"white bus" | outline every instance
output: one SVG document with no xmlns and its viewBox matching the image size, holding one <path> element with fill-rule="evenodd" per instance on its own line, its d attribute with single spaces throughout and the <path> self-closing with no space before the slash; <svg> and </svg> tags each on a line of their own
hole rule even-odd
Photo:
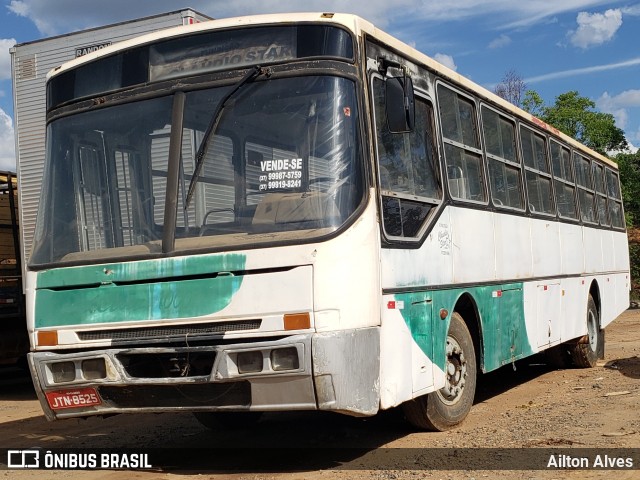
<svg viewBox="0 0 640 480">
<path fill-rule="evenodd" d="M 190 411 L 205 425 L 255 421 L 263 411 L 322 410 L 364 416 L 402 405 L 408 420 L 418 428 L 444 430 L 459 424 L 472 408 L 477 375 L 548 349 L 582 367 L 592 366 L 603 353 L 603 329 L 629 305 L 629 259 L 617 165 L 353 15 L 324 13 L 231 18 L 175 28 L 114 45 L 63 65 L 49 75 L 47 87 L 47 152 L 41 204 L 27 276 L 28 324 L 32 348 L 28 359 L 40 401 L 48 420 L 120 413 Z"/>
</svg>

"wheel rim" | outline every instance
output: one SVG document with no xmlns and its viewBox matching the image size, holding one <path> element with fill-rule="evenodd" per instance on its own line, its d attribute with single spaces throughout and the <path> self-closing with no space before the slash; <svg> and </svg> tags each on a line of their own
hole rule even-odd
<svg viewBox="0 0 640 480">
<path fill-rule="evenodd" d="M 587 321 L 588 335 L 590 348 L 593 352 L 597 351 L 598 335 L 598 324 L 596 314 L 592 309 L 588 310 Z"/>
<path fill-rule="evenodd" d="M 446 377 L 445 386 L 437 392 L 444 403 L 450 405 L 457 403 L 461 398 L 464 391 L 467 374 L 467 361 L 465 357 L 463 349 L 455 338 L 448 336 L 446 342 L 446 356 L 445 375 Z"/>
</svg>

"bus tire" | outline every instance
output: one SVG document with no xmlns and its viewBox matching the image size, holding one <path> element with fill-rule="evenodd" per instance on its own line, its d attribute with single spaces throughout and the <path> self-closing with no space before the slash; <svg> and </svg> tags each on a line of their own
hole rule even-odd
<svg viewBox="0 0 640 480">
<path fill-rule="evenodd" d="M 475 394 L 476 382 L 476 362 L 475 351 L 472 337 L 463 319 L 459 313 L 453 312 L 446 343 L 445 387 L 437 391 L 418 397 L 403 404 L 404 413 L 408 422 L 419 429 L 435 431 L 444 431 L 452 428 L 461 423 L 471 410 Z"/>
<path fill-rule="evenodd" d="M 582 368 L 590 368 L 595 367 L 598 359 L 598 352 L 603 350 L 604 337 L 604 333 L 600 328 L 599 313 L 593 297 L 589 294 L 587 306 L 587 335 L 580 339 L 577 343 L 570 346 L 570 353 L 573 364 L 577 367 Z"/>
<path fill-rule="evenodd" d="M 256 424 L 260 419 L 263 413 L 250 411 L 246 412 L 194 412 L 193 415 L 202 425 L 212 430 L 217 430 L 224 429 L 233 430 L 249 428 Z"/>
</svg>

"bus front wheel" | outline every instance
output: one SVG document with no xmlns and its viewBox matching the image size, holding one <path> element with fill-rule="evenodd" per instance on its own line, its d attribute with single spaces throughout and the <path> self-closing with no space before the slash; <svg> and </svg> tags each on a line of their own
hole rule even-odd
<svg viewBox="0 0 640 480">
<path fill-rule="evenodd" d="M 475 351 L 472 337 L 460 313 L 453 312 L 446 343 L 445 386 L 439 390 L 416 398 L 403 404 L 406 419 L 414 426 L 421 429 L 436 431 L 444 431 L 452 428 L 462 422 L 469 412 L 473 403 L 476 385 L 476 362 Z"/>
</svg>

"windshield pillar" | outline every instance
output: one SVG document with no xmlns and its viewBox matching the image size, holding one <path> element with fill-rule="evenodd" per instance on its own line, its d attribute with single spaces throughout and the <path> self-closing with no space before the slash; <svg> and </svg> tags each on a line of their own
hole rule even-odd
<svg viewBox="0 0 640 480">
<path fill-rule="evenodd" d="M 170 137 L 166 192 L 166 202 L 164 214 L 164 224 L 165 226 L 162 241 L 162 250 L 164 254 L 173 251 L 175 247 L 175 227 L 176 222 L 178 205 L 178 194 L 182 146 L 184 109 L 185 101 L 185 95 L 181 92 L 177 92 L 174 96 L 172 111 L 172 125 Z"/>
</svg>

